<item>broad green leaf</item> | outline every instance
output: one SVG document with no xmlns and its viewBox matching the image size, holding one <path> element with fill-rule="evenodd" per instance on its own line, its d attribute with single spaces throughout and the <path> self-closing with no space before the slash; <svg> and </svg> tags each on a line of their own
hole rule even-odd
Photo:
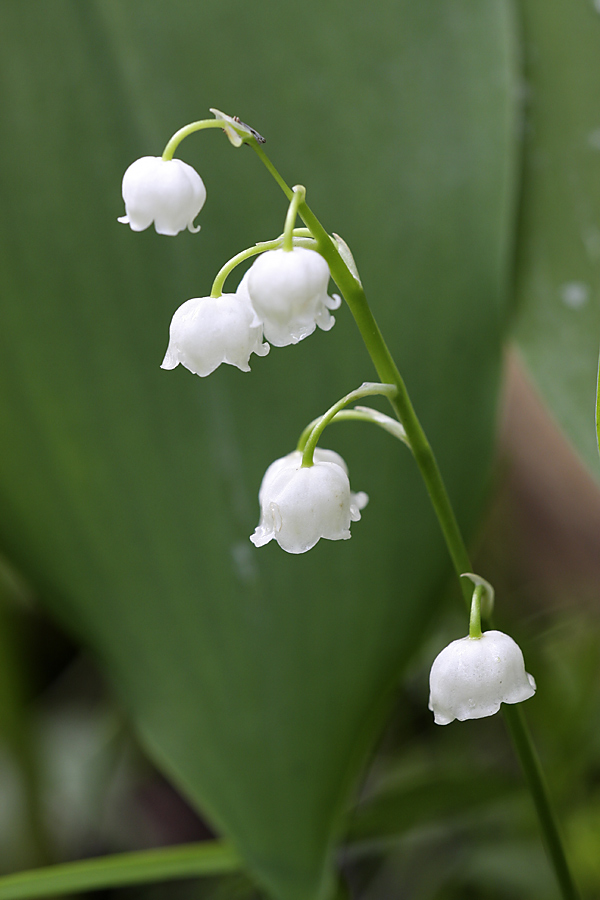
<svg viewBox="0 0 600 900">
<path fill-rule="evenodd" d="M 518 305 L 517 340 L 530 372 L 552 413 L 595 478 L 600 478 L 600 465 L 594 425 L 594 412 L 600 340 L 600 120 L 597 101 L 600 90 L 600 6 L 591 0 L 550 0 L 542 5 L 532 0 L 522 0 L 527 110 L 524 135 L 524 162 L 521 222 L 518 241 L 517 292 Z"/>
<path fill-rule="evenodd" d="M 226 873 L 236 870 L 240 860 L 230 846 L 216 841 L 208 841 L 198 844 L 190 844 L 154 850 L 119 854 L 45 867 L 0 878 L 0 899 L 5 900 L 22 900 L 82 892 L 179 878 Z"/>
<path fill-rule="evenodd" d="M 290 5 L 223 0 L 196 3 L 149 0 L 38 0 L 35 7 L 9 0 L 0 6 L 0 70 L 4 163 L 0 180 L 2 279 L 0 390 L 2 545 L 67 627 L 91 646 L 127 706 L 152 757 L 222 834 L 232 839 L 254 876 L 279 900 L 321 900 L 332 892 L 331 857 L 342 813 L 387 709 L 389 693 L 436 605 L 449 570 L 447 554 L 409 452 L 382 431 L 351 422 L 331 429 L 324 443 L 345 454 L 354 489 L 369 491 L 370 503 L 348 542 L 321 542 L 308 554 L 290 557 L 273 544 L 256 551 L 247 539 L 258 519 L 257 490 L 268 463 L 292 449 L 304 425 L 374 373 L 347 310 L 340 309 L 334 330 L 254 361 L 251 375 L 223 366 L 208 379 L 160 370 L 171 315 L 182 301 L 206 293 L 219 266 L 241 248 L 280 233 L 287 204 L 250 150 L 232 148 L 220 131 L 194 136 L 181 145 L 180 156 L 200 170 L 209 191 L 200 235 L 134 234 L 117 222 L 121 173 L 136 156 L 159 154 L 170 133 L 214 106 L 239 116 L 266 136 L 271 157 L 292 183 L 305 183 L 312 208 L 350 245 L 379 322 L 400 364 L 465 527 L 472 526 L 480 507 L 492 450 L 514 181 L 514 83 L 511 20 L 503 0 L 365 4 L 358 0 Z"/>
</svg>

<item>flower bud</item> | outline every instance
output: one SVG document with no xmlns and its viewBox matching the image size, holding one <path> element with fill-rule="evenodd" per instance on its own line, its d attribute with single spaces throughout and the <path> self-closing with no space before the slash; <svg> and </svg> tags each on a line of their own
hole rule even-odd
<svg viewBox="0 0 600 900">
<path fill-rule="evenodd" d="M 271 464 L 264 475 L 259 494 L 261 510 L 260 522 L 250 539 L 258 548 L 275 539 L 283 549 L 290 553 L 298 554 L 308 551 L 322 538 L 333 540 L 350 539 L 350 521 L 358 521 L 361 517 L 360 510 L 366 506 L 369 497 L 364 493 L 352 493 L 344 460 L 334 451 L 317 448 L 314 453 L 314 465 L 302 468 L 302 452 L 295 451 Z"/>
<path fill-rule="evenodd" d="M 431 668 L 429 709 L 433 711 L 436 724 L 445 725 L 456 719 L 461 721 L 489 716 L 497 712 L 502 702 L 512 704 L 521 702 L 533 696 L 536 689 L 535 680 L 525 670 L 523 655 L 515 641 L 504 633 L 494 630 L 485 632 L 480 638 L 464 637 L 449 644 L 436 658 Z"/>
<path fill-rule="evenodd" d="M 236 366 L 243 371 L 250 371 L 249 358 L 252 352 L 263 357 L 270 351 L 269 343 L 262 343 L 262 326 L 258 323 L 248 298 L 243 294 L 224 294 L 218 298 L 208 297 L 189 299 L 175 312 L 170 327 L 170 338 L 166 354 L 161 366 L 165 369 L 173 369 L 180 363 L 196 375 L 207 376 L 223 362 Z"/>
<path fill-rule="evenodd" d="M 154 222 L 156 233 L 174 236 L 186 228 L 195 233 L 200 230 L 200 226 L 194 227 L 193 221 L 206 201 L 206 191 L 203 181 L 195 170 L 180 159 L 164 160 L 160 157 L 147 156 L 137 160 L 128 167 L 123 178 L 122 193 L 127 214 L 117 220 L 122 223 L 129 224 L 133 231 L 142 231 Z"/>
<path fill-rule="evenodd" d="M 253 307 L 263 324 L 265 338 L 275 346 L 281 347 L 297 343 L 312 333 L 317 325 L 324 331 L 331 329 L 336 321 L 329 311 L 338 308 L 341 302 L 339 296 L 328 297 L 327 290 L 330 277 L 329 267 L 323 257 L 314 250 L 295 246 L 290 252 L 282 249 L 268 251 L 260 255 L 249 270 L 247 287 Z"/>
</svg>

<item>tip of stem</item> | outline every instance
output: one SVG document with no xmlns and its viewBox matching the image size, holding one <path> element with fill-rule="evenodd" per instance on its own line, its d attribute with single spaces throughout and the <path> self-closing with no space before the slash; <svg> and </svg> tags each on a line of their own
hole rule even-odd
<svg viewBox="0 0 600 900">
<path fill-rule="evenodd" d="M 306 188 L 302 185 L 295 185 L 292 189 L 294 193 L 300 195 L 301 202 L 305 201 L 306 195 Z"/>
</svg>

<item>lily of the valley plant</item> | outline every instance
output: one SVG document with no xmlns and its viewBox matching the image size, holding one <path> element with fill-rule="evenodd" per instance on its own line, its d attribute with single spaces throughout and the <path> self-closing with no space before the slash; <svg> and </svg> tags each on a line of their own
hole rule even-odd
<svg viewBox="0 0 600 900">
<path fill-rule="evenodd" d="M 521 711 L 513 707 L 535 694 L 535 680 L 525 670 L 522 652 L 511 637 L 493 628 L 481 631 L 481 616 L 491 624 L 493 589 L 473 571 L 436 460 L 411 403 L 402 378 L 370 311 L 352 254 L 341 238 L 328 235 L 306 202 L 306 189 L 300 185 L 290 189 L 263 150 L 264 139 L 251 127 L 214 109 L 215 118 L 198 121 L 182 128 L 169 140 L 162 157 L 142 157 L 128 167 L 122 182 L 126 213 L 120 220 L 137 232 L 153 224 L 160 234 L 175 235 L 184 229 L 199 231 L 194 223 L 207 195 L 202 180 L 192 167 L 173 157 L 181 141 L 191 133 L 205 129 L 221 128 L 235 147 L 247 144 L 254 150 L 283 191 L 289 203 L 281 235 L 239 252 L 218 271 L 209 296 L 185 300 L 173 313 L 163 369 L 171 369 L 180 364 L 196 375 L 207 376 L 224 362 L 248 373 L 255 358 L 267 355 L 271 345 L 279 349 L 308 338 L 317 327 L 328 332 L 336 322 L 331 312 L 341 305 L 341 297 L 328 291 L 332 279 L 354 316 L 380 381 L 365 383 L 342 398 L 303 430 L 296 448 L 267 467 L 259 492 L 260 521 L 250 539 L 257 549 L 274 540 L 291 555 L 307 552 L 320 540 L 349 540 L 351 523 L 357 523 L 369 499 L 365 493 L 352 493 L 346 462 L 335 452 L 317 445 L 329 423 L 346 418 L 373 422 L 401 440 L 414 454 L 442 529 L 470 616 L 468 636 L 455 640 L 438 655 L 431 669 L 429 706 L 438 725 L 496 714 L 503 703 L 503 711 L 535 803 L 542 832 L 563 898 L 577 897 L 538 764 Z M 346 409 L 353 402 L 378 394 L 388 399 L 394 416 L 363 406 Z M 224 282 L 235 269 L 253 259 L 233 291 L 223 293 Z M 296 228 L 298 215 L 305 225 Z"/>
</svg>

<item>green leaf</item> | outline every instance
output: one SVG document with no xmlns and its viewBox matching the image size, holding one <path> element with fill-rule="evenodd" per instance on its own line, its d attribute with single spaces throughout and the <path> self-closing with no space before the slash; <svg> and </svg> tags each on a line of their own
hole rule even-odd
<svg viewBox="0 0 600 900">
<path fill-rule="evenodd" d="M 23 900 L 103 889 L 111 887 L 162 881 L 169 879 L 219 874 L 235 871 L 239 867 L 240 859 L 231 847 L 221 842 L 211 841 L 200 844 L 192 844 L 131 853 L 125 853 L 41 868 L 36 870 L 0 877 L 0 900 Z"/>
<path fill-rule="evenodd" d="M 367 294 L 428 431 L 462 523 L 469 529 L 479 512 L 492 450 L 514 182 L 514 83 L 511 20 L 503 0 L 365 4 L 358 0 L 288 6 L 228 0 L 162 3 L 157 0 L 38 0 L 34 11 L 10 0 L 0 6 L 0 83 L 3 97 L 0 248 L 3 298 L 0 326 L 1 542 L 62 622 L 92 648 L 127 707 L 152 757 L 222 834 L 232 839 L 254 876 L 279 900 L 321 900 L 332 892 L 331 855 L 346 803 L 386 713 L 391 689 L 437 603 L 450 568 L 439 530 L 410 455 L 378 430 L 343 424 L 327 438 L 349 463 L 354 490 L 367 490 L 371 499 L 349 542 L 322 542 L 308 554 L 291 557 L 272 544 L 256 551 L 248 540 L 258 516 L 257 491 L 268 463 L 293 449 L 304 425 L 373 373 L 347 310 L 340 310 L 334 330 L 254 361 L 251 375 L 223 366 L 208 379 L 160 370 L 171 314 L 188 297 L 204 295 L 220 265 L 241 248 L 280 234 L 287 204 L 249 150 L 233 148 L 218 130 L 186 139 L 178 154 L 201 172 L 209 191 L 200 234 L 166 238 L 118 225 L 120 176 L 133 158 L 160 153 L 171 132 L 215 106 L 238 115 L 266 136 L 271 157 L 291 183 L 306 183 L 309 202 L 327 228 L 343 234 L 355 256 Z"/>
<path fill-rule="evenodd" d="M 597 98 L 600 87 L 600 15 L 598 4 L 584 0 L 550 0 L 542 6 L 533 0 L 522 0 L 527 107 L 521 225 L 518 240 L 517 293 L 518 305 L 517 340 L 530 373 L 552 413 L 593 475 L 600 479 L 600 466 L 594 422 L 600 328 L 600 139 Z"/>
</svg>

